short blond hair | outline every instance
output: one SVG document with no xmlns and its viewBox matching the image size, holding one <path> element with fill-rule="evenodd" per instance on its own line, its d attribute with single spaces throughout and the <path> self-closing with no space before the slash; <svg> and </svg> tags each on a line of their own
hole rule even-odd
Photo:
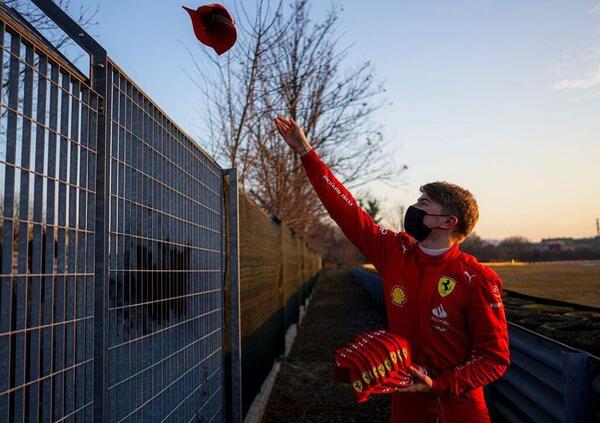
<svg viewBox="0 0 600 423">
<path fill-rule="evenodd" d="M 478 206 L 476 201 L 471 192 L 457 185 L 443 181 L 440 181 L 426 184 L 420 187 L 421 192 L 427 194 L 432 201 L 441 205 L 443 209 L 443 213 L 451 214 L 457 217 L 458 222 L 453 231 L 453 236 L 459 241 L 465 239 L 472 231 L 479 218 Z"/>
</svg>

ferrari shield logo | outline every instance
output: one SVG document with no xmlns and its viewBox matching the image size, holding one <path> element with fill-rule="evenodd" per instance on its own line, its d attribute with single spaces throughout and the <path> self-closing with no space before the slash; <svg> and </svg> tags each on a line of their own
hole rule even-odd
<svg viewBox="0 0 600 423">
<path fill-rule="evenodd" d="M 445 297 L 452 293 L 456 285 L 456 281 L 454 279 L 444 276 L 443 276 L 439 279 L 438 286 L 438 290 L 439 294 L 443 297 Z"/>
<path fill-rule="evenodd" d="M 408 357 L 408 349 L 405 347 L 403 347 L 401 351 L 399 350 L 397 350 L 397 353 L 400 358 L 401 361 L 403 361 L 407 359 Z"/>
<path fill-rule="evenodd" d="M 359 392 L 359 393 L 363 391 L 363 387 L 361 382 L 358 380 L 357 380 L 353 382 L 353 387 L 355 391 Z"/>
<path fill-rule="evenodd" d="M 370 379 L 368 373 L 369 372 L 363 371 L 361 375 L 363 380 L 366 384 L 370 384 Z"/>
</svg>

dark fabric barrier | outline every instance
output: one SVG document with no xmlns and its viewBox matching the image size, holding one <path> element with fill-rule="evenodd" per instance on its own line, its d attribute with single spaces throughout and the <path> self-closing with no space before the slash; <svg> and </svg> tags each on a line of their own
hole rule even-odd
<svg viewBox="0 0 600 423">
<path fill-rule="evenodd" d="M 239 201 L 241 336 L 242 340 L 242 379 L 243 413 L 245 415 L 277 358 L 284 352 L 286 330 L 298 321 L 300 307 L 310 294 L 316 280 L 316 276 L 322 265 L 321 258 L 304 244 L 303 240 L 295 235 L 286 227 L 262 211 L 244 194 L 240 192 Z"/>
</svg>

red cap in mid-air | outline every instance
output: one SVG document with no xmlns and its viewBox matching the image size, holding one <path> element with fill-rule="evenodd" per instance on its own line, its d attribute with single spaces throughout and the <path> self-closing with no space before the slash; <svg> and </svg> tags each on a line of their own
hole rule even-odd
<svg viewBox="0 0 600 423">
<path fill-rule="evenodd" d="M 183 7 L 189 14 L 191 18 L 195 35 L 200 42 L 211 47 L 220 55 L 230 49 L 235 43 L 237 39 L 237 33 L 235 23 L 233 19 L 227 10 L 223 5 L 215 3 L 198 7 L 196 10 L 191 9 L 184 6 Z"/>
</svg>

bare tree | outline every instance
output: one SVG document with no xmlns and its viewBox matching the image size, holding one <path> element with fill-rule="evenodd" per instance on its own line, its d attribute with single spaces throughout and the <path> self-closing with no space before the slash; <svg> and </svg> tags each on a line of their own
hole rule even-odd
<svg viewBox="0 0 600 423">
<path fill-rule="evenodd" d="M 80 49 L 76 48 L 70 48 L 76 45 L 70 36 L 66 34 L 44 13 L 34 5 L 31 1 L 25 0 L 1 0 L 8 6 L 15 10 L 21 15 L 53 45 L 57 49 L 68 59 L 74 64 L 78 63 L 84 55 Z M 98 5 L 95 6 L 90 5 L 86 6 L 81 6 L 77 14 L 71 17 L 82 27 L 88 30 L 93 26 L 97 25 L 96 16 L 98 12 Z M 71 14 L 70 0 L 55 0 L 55 3 L 68 14 Z M 3 74 L 8 75 L 10 71 L 10 64 L 11 60 L 16 62 L 17 58 L 11 58 L 7 56 L 2 64 L 3 68 Z M 6 79 L 3 83 L 3 88 L 6 93 L 10 90 L 10 80 Z M 6 126 L 0 125 L 0 136 L 6 136 Z M 7 113 L 7 109 L 3 107 L 0 114 L 3 118 Z M 24 74 L 24 67 L 20 66 L 19 75 Z"/>
<path fill-rule="evenodd" d="M 258 0 L 253 18 L 240 2 L 236 15 L 244 18 L 236 22 L 240 33 L 236 45 L 226 55 L 214 57 L 212 51 L 202 46 L 199 50 L 204 60 L 197 59 L 191 50 L 187 49 L 194 64 L 195 74 L 187 74 L 200 90 L 204 106 L 202 110 L 202 128 L 206 136 L 209 152 L 219 161 L 226 162 L 229 166 L 238 168 L 240 183 L 245 187 L 248 171 L 256 161 L 256 152 L 249 140 L 249 133 L 260 118 L 256 113 L 257 83 L 264 61 L 265 51 L 285 35 L 281 32 L 277 34 L 274 30 L 274 21 L 282 12 L 282 0 L 274 8 L 269 1 Z"/>
<path fill-rule="evenodd" d="M 353 243 L 347 238 L 338 225 L 331 221 L 322 220 L 316 222 L 308 228 L 305 234 L 305 239 L 323 259 L 326 266 L 333 264 L 337 267 L 342 267 L 354 265 L 360 265 L 368 261 Z"/>
<path fill-rule="evenodd" d="M 3 0 L 6 5 L 13 8 L 26 18 L 28 22 L 45 36 L 51 44 L 62 52 L 70 60 L 75 64 L 82 55 L 79 51 L 69 51 L 68 48 L 74 45 L 73 39 L 60 30 L 57 26 L 51 19 L 28 0 Z M 75 13 L 71 7 L 70 0 L 54 0 L 55 3 L 82 27 L 87 30 L 96 25 L 97 25 L 96 16 L 99 9 L 99 5 L 95 5 L 80 6 L 79 10 Z"/>
<path fill-rule="evenodd" d="M 398 203 L 383 211 L 384 218 L 383 220 L 387 227 L 396 232 L 404 231 L 404 217 L 406 208 L 403 203 Z"/>
<path fill-rule="evenodd" d="M 356 199 L 359 206 L 365 210 L 372 218 L 375 223 L 379 224 L 383 220 L 382 211 L 382 206 L 380 200 L 375 197 L 370 193 L 368 193 L 363 196 Z"/>
<path fill-rule="evenodd" d="M 261 207 L 277 216 L 298 233 L 304 233 L 308 225 L 324 215 L 297 157 L 280 139 L 273 125 L 273 118 L 279 114 L 293 117 L 302 125 L 311 143 L 344 184 L 350 188 L 358 187 L 375 180 L 391 184 L 406 167 L 389 162 L 382 131 L 369 120 L 373 112 L 382 107 L 384 88 L 374 80 L 372 66 L 369 61 L 351 69 L 344 64 L 348 49 L 339 47 L 340 37 L 335 33 L 340 10 L 334 6 L 320 22 L 312 22 L 307 0 L 277 1 L 257 0 L 255 11 L 249 12 L 240 1 L 237 12 L 240 34 L 238 45 L 221 57 L 214 57 L 208 49 L 204 49 L 210 69 L 203 68 L 201 61 L 195 61 L 198 74 L 192 77 L 205 100 L 204 127 L 211 153 L 228 166 L 237 167 L 242 187 Z"/>
</svg>

